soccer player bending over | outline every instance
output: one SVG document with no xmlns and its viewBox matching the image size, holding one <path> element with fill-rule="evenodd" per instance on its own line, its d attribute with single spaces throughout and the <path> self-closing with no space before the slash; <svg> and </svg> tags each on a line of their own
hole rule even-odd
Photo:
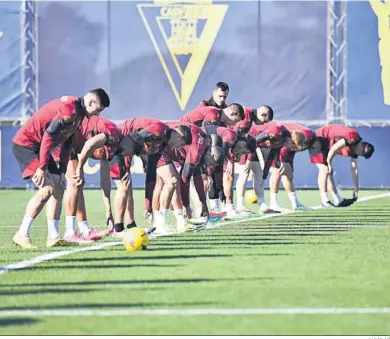
<svg viewBox="0 0 390 339">
<path fill-rule="evenodd" d="M 19 229 L 13 237 L 13 242 L 24 248 L 35 248 L 29 237 L 31 225 L 43 208 L 47 203 L 48 246 L 52 246 L 61 240 L 59 233 L 59 223 L 61 212 L 61 203 L 65 186 L 65 173 L 72 148 L 73 136 L 80 126 L 85 117 L 99 114 L 104 108 L 109 106 L 110 102 L 108 95 L 103 89 L 97 89 L 89 92 L 82 97 L 66 96 L 51 101 L 41 107 L 16 134 L 13 140 L 13 153 L 20 167 L 23 179 L 31 179 L 38 189 L 27 205 L 24 217 Z M 50 153 L 61 144 L 63 144 L 58 167 Z M 57 202 L 48 204 L 49 200 L 52 195 Z"/>
<path fill-rule="evenodd" d="M 283 209 L 279 206 L 277 197 L 279 188 L 280 181 L 281 181 L 290 201 L 293 210 L 304 211 L 310 209 L 300 203 L 297 197 L 293 181 L 293 165 L 296 152 L 300 152 L 308 149 L 313 143 L 315 139 L 315 132 L 302 125 L 294 123 L 283 123 L 283 126 L 287 129 L 291 136 L 293 142 L 290 147 L 284 146 L 280 149 L 279 160 L 283 165 L 283 169 L 281 172 L 276 166 L 276 160 L 273 161 L 270 171 L 271 173 L 269 184 L 270 190 L 270 208 L 273 210 L 280 211 Z"/>
<path fill-rule="evenodd" d="M 251 165 L 252 154 L 244 154 L 233 163 L 228 163 L 225 174 L 224 173 L 225 180 L 224 184 L 225 192 L 230 192 L 229 196 L 233 197 L 233 188 L 234 174 L 237 168 L 238 178 L 236 182 L 237 201 L 237 214 L 250 212 L 246 207 L 244 201 L 244 196 L 246 187 L 246 183 L 252 170 Z M 237 123 L 234 128 L 239 135 L 245 136 L 252 125 L 263 125 L 273 120 L 274 113 L 272 108 L 267 105 L 263 105 L 256 109 L 244 106 L 245 117 L 244 120 Z M 232 206 L 228 205 L 226 208 L 230 215 L 234 216 L 236 212 Z M 268 211 L 268 206 L 263 204 L 262 207 L 264 211 Z M 216 201 L 212 204 L 218 209 L 218 201 Z M 258 183 L 260 179 L 254 179 L 253 184 L 257 180 Z M 227 195 L 225 194 L 225 200 Z"/>
<path fill-rule="evenodd" d="M 171 122 L 172 125 L 176 124 L 188 126 L 191 131 L 191 144 L 178 148 L 167 147 L 165 151 L 166 155 L 161 157 L 159 162 L 157 171 L 158 177 L 156 188 L 153 198 L 154 224 L 158 233 L 165 234 L 169 231 L 166 228 L 168 207 L 172 204 L 177 221 L 177 230 L 181 232 L 185 231 L 185 218 L 191 219 L 192 215 L 190 207 L 189 192 L 189 188 L 191 177 L 196 175 L 200 169 L 198 165 L 202 163 L 208 166 L 215 166 L 221 157 L 221 151 L 219 147 L 215 146 L 211 146 L 211 140 L 208 139 L 206 134 L 197 126 L 180 122 Z M 200 182 L 194 182 L 200 191 L 199 197 L 202 205 L 202 211 L 208 214 L 208 210 L 202 181 L 200 176 Z M 169 194 L 172 192 L 171 186 L 175 186 L 173 195 Z"/>
<path fill-rule="evenodd" d="M 276 160 L 275 166 L 281 173 L 284 169 L 283 163 L 279 163 L 279 153 L 282 146 L 292 147 L 293 142 L 290 134 L 284 126 L 275 122 L 270 122 L 263 125 L 257 125 L 253 124 L 249 130 L 248 134 L 255 138 L 256 142 L 256 152 L 250 156 L 251 164 L 251 168 L 253 172 L 253 179 L 254 189 L 258 198 L 259 209 L 259 213 L 272 213 L 279 212 L 268 208 L 264 198 L 264 181 L 267 177 L 274 160 Z M 243 192 L 237 192 L 237 199 L 244 199 Z"/>
<path fill-rule="evenodd" d="M 150 155 L 143 153 L 140 157 L 142 161 L 144 169 L 146 173 L 145 182 L 145 211 L 144 216 L 150 223 L 152 219 L 152 199 L 156 181 L 156 175 L 157 163 L 161 155 L 161 151 L 157 153 Z M 134 117 L 123 122 L 118 126 L 123 135 L 128 135 L 133 132 L 138 132 L 148 127 L 153 124 L 159 123 L 161 125 L 155 125 L 158 126 L 163 127 L 163 130 L 154 132 L 155 138 L 157 141 L 159 133 L 167 132 L 169 130 L 168 126 L 164 124 L 159 120 L 155 118 L 143 117 Z M 124 173 L 128 172 L 126 168 L 130 169 L 131 159 L 124 159 L 123 167 L 124 165 Z M 121 181 L 119 181 L 122 177 L 118 178 L 116 172 L 116 176 L 112 176 L 112 179 L 119 180 L 115 182 L 121 186 Z M 131 179 L 130 181 L 125 178 L 125 181 L 131 185 Z M 165 147 L 165 144 L 161 150 Z M 132 193 L 132 190 L 128 191 Z"/>
<path fill-rule="evenodd" d="M 134 216 L 134 200 L 132 195 L 131 178 L 130 168 L 131 164 L 130 158 L 127 163 L 117 166 L 122 172 L 120 175 L 112 176 L 117 182 L 116 206 L 115 221 L 115 231 L 114 236 L 120 236 L 124 227 L 124 218 L 127 216 L 129 223 L 127 228 L 131 227 L 135 225 Z M 191 143 L 191 133 L 189 128 L 185 126 L 175 126 L 170 123 L 168 125 L 161 123 L 151 125 L 139 132 L 144 134 L 145 142 L 154 143 L 150 136 L 153 135 L 155 140 L 163 140 L 159 147 L 154 146 L 148 148 L 152 148 L 160 155 L 157 159 L 161 158 L 166 159 L 165 147 L 170 147 L 174 149 L 182 147 Z M 167 181 L 168 190 L 167 194 L 171 197 L 175 188 L 175 183 L 174 179 L 168 178 Z M 123 176 L 124 172 L 130 180 L 129 185 L 123 184 L 123 180 L 117 180 Z M 153 199 L 158 189 L 159 189 L 157 184 L 152 197 Z M 146 150 L 144 150 L 143 154 L 151 154 Z M 162 125 L 166 127 L 163 134 Z M 157 163 L 154 172 L 158 170 Z M 157 218 L 156 212 L 154 218 Z M 152 175 L 156 176 L 156 172 Z M 165 208 L 169 209 L 169 205 Z"/>
<path fill-rule="evenodd" d="M 343 207 L 351 206 L 358 198 L 359 185 L 358 178 L 358 169 L 357 160 L 358 156 L 362 156 L 366 159 L 370 158 L 374 152 L 374 146 L 367 142 L 363 141 L 361 137 L 356 130 L 347 126 L 338 124 L 321 127 L 315 131 L 316 139 L 309 150 L 310 154 L 310 162 L 316 164 L 319 170 L 318 178 L 318 182 L 321 198 L 322 206 L 327 208 L 332 206 Z M 333 172 L 333 159 L 337 154 L 351 158 L 351 171 L 354 189 L 352 199 L 343 199 L 338 192 L 334 179 Z M 328 188 L 332 192 L 335 204 L 331 202 L 328 197 Z"/>
<path fill-rule="evenodd" d="M 235 125 L 239 121 L 244 119 L 244 109 L 240 104 L 234 103 L 222 109 L 210 106 L 206 107 L 198 107 L 183 116 L 179 121 L 190 123 L 200 127 L 204 125 L 216 125 L 225 127 Z"/>
<path fill-rule="evenodd" d="M 100 184 L 103 195 L 103 200 L 106 211 L 106 224 L 113 227 L 113 220 L 110 193 L 111 192 L 110 169 L 109 160 L 113 158 L 118 148 L 122 136 L 116 125 L 112 122 L 99 116 L 92 116 L 83 120 L 79 130 L 75 133 L 72 153 L 67 168 L 66 177 L 68 182 L 64 197 L 64 202 L 66 210 L 66 228 L 64 238 L 67 241 L 73 243 L 90 243 L 107 236 L 110 232 L 110 228 L 101 231 L 97 231 L 91 228 L 88 223 L 84 196 L 83 191 L 83 187 L 76 184 L 72 179 L 78 165 L 78 156 L 82 151 L 83 147 L 88 140 L 96 135 L 102 134 L 106 135 L 107 139 L 105 144 L 102 148 L 95 150 L 91 156 L 91 159 L 100 160 Z M 78 233 L 76 229 L 76 220 L 77 218 L 79 229 Z M 58 156 L 59 150 L 54 153 Z"/>
</svg>

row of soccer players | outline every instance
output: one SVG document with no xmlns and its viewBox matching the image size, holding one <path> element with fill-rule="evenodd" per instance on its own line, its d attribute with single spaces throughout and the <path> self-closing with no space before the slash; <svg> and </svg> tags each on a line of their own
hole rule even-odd
<svg viewBox="0 0 390 339">
<path fill-rule="evenodd" d="M 189 199 L 189 184 L 192 176 L 201 206 L 201 217 L 207 218 L 209 213 L 206 201 L 205 187 L 208 191 L 212 209 L 216 210 L 220 193 L 224 191 L 227 212 L 233 213 L 232 181 L 233 165 L 237 161 L 244 164 L 237 189 L 239 210 L 243 208 L 243 194 L 249 168 L 253 171 L 255 189 L 257 194 L 261 212 L 270 211 L 264 202 L 263 183 L 271 167 L 277 183 L 284 177 L 297 208 L 299 205 L 292 184 L 292 162 L 295 152 L 309 149 L 312 161 L 320 167 L 319 183 L 323 204 L 328 206 L 327 189 L 328 181 L 332 186 L 338 200 L 337 204 L 342 205 L 344 200 L 339 197 L 332 181 L 331 166 L 334 155 L 341 151 L 353 159 L 360 155 L 370 157 L 374 150 L 372 145 L 362 141 L 356 131 L 338 125 L 328 126 L 314 132 L 298 124 L 283 125 L 271 122 L 274 113 L 268 105 L 253 109 L 236 104 L 226 105 L 223 100 L 227 97 L 225 84 L 218 83 L 211 99 L 203 101 L 199 107 L 183 116 L 180 121 L 165 124 L 155 119 L 147 118 L 134 118 L 126 121 L 117 127 L 111 122 L 99 116 L 100 112 L 109 105 L 109 97 L 102 89 L 94 90 L 81 97 L 65 97 L 51 101 L 36 112 L 18 132 L 14 139 L 13 151 L 22 171 L 22 178 L 31 178 L 39 190 L 29 202 L 20 228 L 12 241 L 25 248 L 32 248 L 29 232 L 34 220 L 46 203 L 47 207 L 48 229 L 48 247 L 70 243 L 92 242 L 110 233 L 113 228 L 118 237 L 124 229 L 125 216 L 130 227 L 135 225 L 130 173 L 131 157 L 137 155 L 143 156 L 147 174 L 145 194 L 146 216 L 153 212 L 155 224 L 163 233 L 168 209 L 172 205 L 176 216 L 178 229 L 183 230 L 187 219 L 192 217 Z M 89 157 L 101 160 L 101 183 L 109 228 L 101 233 L 89 228 L 86 216 L 82 187 L 84 182 L 83 167 Z M 66 230 L 63 239 L 59 234 L 59 222 L 65 185 L 65 173 L 67 178 L 65 199 L 66 219 Z M 112 213 L 110 198 L 110 177 L 117 181 L 117 192 L 115 200 L 115 222 Z M 204 186 L 205 177 L 212 177 L 212 185 L 208 188 Z M 357 170 L 356 166 L 355 196 L 353 200 L 357 198 Z M 76 214 L 79 221 L 79 232 L 76 231 Z"/>
<path fill-rule="evenodd" d="M 29 235 L 32 224 L 45 205 L 47 209 L 48 229 L 47 247 L 76 243 L 92 242 L 108 234 L 114 227 L 114 221 L 110 198 L 110 177 L 117 181 L 117 192 L 115 204 L 115 233 L 119 235 L 124 228 L 123 223 L 126 212 L 130 227 L 135 225 L 130 173 L 131 157 L 135 155 L 147 155 L 147 185 L 146 192 L 147 210 L 150 211 L 156 177 L 157 167 L 161 174 L 160 187 L 164 186 L 161 193 L 161 201 L 156 202 L 167 210 L 171 203 L 172 196 L 176 199 L 172 202 L 181 227 L 185 223 L 182 202 L 188 202 L 189 181 L 192 175 L 197 178 L 199 165 L 209 168 L 215 167 L 222 160 L 222 150 L 216 145 L 212 146 L 211 140 L 202 129 L 192 124 L 179 121 L 165 124 L 156 119 L 148 118 L 133 118 L 118 126 L 99 115 L 111 103 L 107 94 L 102 88 L 88 92 L 84 97 L 65 96 L 45 104 L 22 126 L 13 139 L 13 152 L 21 170 L 23 179 L 31 179 L 39 189 L 27 205 L 25 214 L 19 229 L 12 240 L 23 248 L 34 248 Z M 86 216 L 84 199 L 82 193 L 84 178 L 83 168 L 88 158 L 101 159 L 101 184 L 109 229 L 99 233 L 89 227 Z M 66 216 L 66 229 L 63 239 L 59 234 L 59 223 L 64 196 Z M 178 178 L 173 162 L 177 165 L 182 164 L 181 179 L 182 185 L 176 184 Z M 241 147 L 240 152 L 250 153 L 245 140 L 235 145 L 237 150 Z M 79 233 L 76 229 L 76 216 L 79 216 Z M 186 204 L 187 216 L 190 207 Z"/>
</svg>

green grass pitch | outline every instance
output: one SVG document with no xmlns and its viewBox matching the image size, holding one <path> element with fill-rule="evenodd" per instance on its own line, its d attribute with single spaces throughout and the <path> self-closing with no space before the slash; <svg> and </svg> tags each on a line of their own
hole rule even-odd
<svg viewBox="0 0 390 339">
<path fill-rule="evenodd" d="M 191 335 L 275 334 L 384 335 L 390 333 L 390 312 L 366 314 L 338 314 L 337 309 L 390 308 L 390 196 L 356 204 L 347 209 L 321 209 L 309 212 L 300 212 L 268 219 L 229 224 L 213 230 L 153 239 L 148 250 L 136 253 L 127 253 L 122 246 L 112 246 L 99 250 L 82 252 L 68 255 L 20 270 L 10 271 L 0 275 L 0 334 L 68 335 L 87 334 L 155 335 L 162 334 Z M 21 250 L 13 245 L 11 239 L 23 215 L 25 205 L 32 192 L 26 191 L 0 191 L 1 230 L 0 245 L 0 267 L 37 257 L 46 253 L 62 251 L 70 248 L 56 248 L 49 251 L 45 249 L 46 231 L 44 213 L 35 223 L 32 230 L 32 241 L 41 247 L 36 250 Z M 104 210 L 99 191 L 86 191 L 87 206 L 91 224 L 99 228 L 103 228 Z M 334 310 L 327 314 L 245 314 L 245 310 L 279 309 L 325 309 Z M 300 191 L 298 196 L 303 203 L 309 206 L 320 205 L 318 191 Z M 143 191 L 135 192 L 138 224 L 143 224 Z M 142 314 L 142 310 L 169 310 L 167 315 Z M 361 197 L 376 195 L 386 191 L 362 191 Z M 281 206 L 288 207 L 285 193 L 280 193 Z M 206 314 L 215 310 L 226 310 L 227 314 Z M 202 310 L 200 315 L 191 314 L 191 310 Z M 99 315 L 86 315 L 97 311 L 106 312 Z M 174 310 L 181 310 L 179 314 L 168 313 Z M 349 197 L 352 192 L 343 192 Z M 19 313 L 29 309 L 27 314 Z"/>
</svg>

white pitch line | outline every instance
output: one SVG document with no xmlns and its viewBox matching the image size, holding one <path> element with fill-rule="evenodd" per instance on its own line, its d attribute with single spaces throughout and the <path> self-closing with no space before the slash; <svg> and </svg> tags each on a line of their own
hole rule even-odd
<svg viewBox="0 0 390 339">
<path fill-rule="evenodd" d="M 5 266 L 0 269 L 0 275 L 4 274 L 11 271 L 23 269 L 35 265 L 61 257 L 87 251 L 99 250 L 104 248 L 122 244 L 122 242 L 118 241 L 116 242 L 110 242 L 104 243 L 97 245 L 79 248 L 71 250 L 67 250 L 48 253 L 31 259 L 25 260 Z M 255 221 L 282 216 L 289 214 L 298 213 L 294 211 L 277 214 L 274 214 L 251 218 L 241 219 L 218 223 L 214 226 L 209 227 L 206 229 L 212 229 L 221 227 L 226 225 L 238 223 L 242 223 L 251 221 Z M 359 199 L 357 203 L 358 203 L 390 196 L 390 193 L 386 193 L 382 194 L 376 195 L 366 197 Z M 321 206 L 316 206 L 312 209 L 319 209 Z M 151 235 L 151 238 L 157 237 L 152 235 Z M 171 235 L 177 234 L 176 232 Z"/>
<path fill-rule="evenodd" d="M 80 309 L 34 309 L 16 310 L 0 311 L 0 317 L 21 317 L 32 316 L 36 317 L 71 316 L 98 316 L 102 317 L 119 316 L 199 316 L 222 315 L 321 315 L 328 314 L 332 315 L 339 314 L 390 314 L 390 307 L 358 308 L 332 308 L 250 308 L 246 309 L 240 308 L 232 308 L 220 309 L 216 308 L 204 309 L 128 309 L 106 310 Z"/>
<path fill-rule="evenodd" d="M 9 272 L 9 271 L 23 269 L 47 261 L 55 259 L 60 257 L 77 253 L 82 252 L 102 249 L 108 247 L 116 245 L 121 244 L 121 242 L 107 242 L 109 243 L 104 243 L 97 245 L 79 248 L 71 250 L 67 250 L 48 253 L 34 258 L 22 261 L 2 267 L 0 270 L 0 275 Z"/>
<path fill-rule="evenodd" d="M 208 229 L 213 229 L 217 228 L 234 223 L 243 223 L 251 221 L 256 221 L 271 218 L 278 216 L 282 216 L 290 214 L 292 214 L 300 212 L 301 211 L 286 211 L 288 212 L 284 212 L 277 214 L 271 214 L 258 217 L 254 217 L 224 222 L 219 222 L 216 224 L 205 228 Z M 384 193 L 382 194 L 381 194 L 359 198 L 359 200 L 355 203 L 360 203 L 365 202 L 371 200 L 387 197 L 390 197 L 390 193 Z M 310 207 L 314 210 L 316 210 L 322 208 L 321 204 L 318 206 Z"/>
</svg>

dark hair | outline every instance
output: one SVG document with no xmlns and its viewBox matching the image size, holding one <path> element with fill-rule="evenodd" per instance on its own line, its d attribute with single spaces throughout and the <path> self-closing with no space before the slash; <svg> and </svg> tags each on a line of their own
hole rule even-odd
<svg viewBox="0 0 390 339">
<path fill-rule="evenodd" d="M 270 106 L 266 105 L 263 105 L 261 106 L 267 108 L 269 117 L 269 120 L 272 121 L 274 116 L 274 112 L 272 108 Z"/>
<path fill-rule="evenodd" d="M 223 82 L 217 82 L 215 86 L 215 90 L 220 89 L 225 92 L 225 91 L 229 91 L 229 87 L 227 83 Z"/>
<path fill-rule="evenodd" d="M 110 99 L 108 95 L 104 89 L 100 88 L 96 89 L 94 89 L 88 92 L 94 94 L 98 97 L 98 98 L 100 102 L 103 107 L 109 107 L 110 105 Z"/>
<path fill-rule="evenodd" d="M 176 127 L 175 126 L 176 131 L 184 138 L 186 145 L 188 145 L 192 143 L 192 133 L 190 127 L 185 125 L 180 125 Z"/>
<path fill-rule="evenodd" d="M 243 106 L 237 103 L 233 103 L 228 106 L 229 107 L 233 108 L 234 106 L 238 111 L 239 115 L 242 121 L 245 117 L 245 112 Z"/>
<path fill-rule="evenodd" d="M 365 159 L 369 159 L 371 157 L 375 150 L 374 146 L 370 143 L 363 141 L 362 140 L 363 151 L 363 155 Z"/>
</svg>

